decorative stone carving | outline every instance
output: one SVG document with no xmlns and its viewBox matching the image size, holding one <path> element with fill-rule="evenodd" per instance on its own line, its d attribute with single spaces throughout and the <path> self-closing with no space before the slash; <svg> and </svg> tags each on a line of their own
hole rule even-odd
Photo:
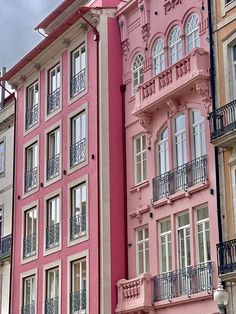
<svg viewBox="0 0 236 314">
<path fill-rule="evenodd" d="M 70 39 L 66 38 L 63 38 L 62 43 L 62 44 L 65 48 L 69 48 L 70 47 L 70 43 L 71 43 Z"/>
<path fill-rule="evenodd" d="M 181 4 L 182 4 L 182 0 L 165 0 L 165 4 L 163 6 L 165 10 L 165 15 L 172 9 L 174 9 L 176 5 Z"/>
<path fill-rule="evenodd" d="M 180 110 L 180 106 L 177 100 L 173 98 L 169 98 L 166 103 L 167 103 L 167 105 L 170 109 L 168 113 L 169 117 L 173 116 L 175 114 Z"/>
<path fill-rule="evenodd" d="M 150 114 L 144 113 L 142 113 L 138 115 L 140 125 L 144 128 L 146 136 L 147 136 L 148 141 L 148 145 L 152 144 L 151 143 L 152 129 L 151 121 L 152 123 L 152 115 Z"/>
<path fill-rule="evenodd" d="M 210 101 L 209 86 L 208 82 L 201 82 L 196 84 L 196 90 L 198 94 L 202 96 L 202 101 L 204 104 L 206 111 L 209 112 L 210 110 L 210 106 L 211 102 Z"/>
<path fill-rule="evenodd" d="M 35 63 L 33 66 L 33 67 L 36 71 L 40 71 L 41 67 L 41 64 L 39 63 Z"/>
<path fill-rule="evenodd" d="M 126 56 L 128 55 L 130 49 L 129 48 L 129 40 L 127 39 L 122 42 L 121 43 L 122 50 L 122 54 Z"/>
<path fill-rule="evenodd" d="M 150 35 L 150 24 L 148 23 L 142 26 L 142 32 L 141 30 L 142 34 L 142 36 L 146 49 L 148 46 L 148 42 Z"/>
<path fill-rule="evenodd" d="M 20 80 L 22 83 L 26 83 L 26 76 L 24 75 L 23 74 L 20 78 Z"/>
</svg>

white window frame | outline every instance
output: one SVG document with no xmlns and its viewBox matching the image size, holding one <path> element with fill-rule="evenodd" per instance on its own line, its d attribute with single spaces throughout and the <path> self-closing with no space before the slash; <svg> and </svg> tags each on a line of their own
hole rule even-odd
<svg viewBox="0 0 236 314">
<path fill-rule="evenodd" d="M 52 299 L 58 297 L 59 299 L 60 291 L 60 270 L 59 266 L 56 266 L 52 268 L 46 270 L 46 300 Z M 49 284 L 50 278 L 49 274 L 52 273 L 53 275 L 54 281 L 53 288 L 52 292 L 49 288 Z M 58 281 L 57 283 L 55 279 L 56 277 L 56 273 L 58 273 Z M 59 306 L 59 301 L 58 303 L 58 308 Z M 58 286 L 55 285 L 58 284 Z"/>
<path fill-rule="evenodd" d="M 52 246 L 46 247 L 46 242 L 45 245 L 46 250 L 49 250 L 53 248 L 57 248 L 60 244 L 60 240 L 61 216 L 61 203 L 60 194 L 57 194 L 46 200 L 46 227 L 47 228 L 54 226 L 57 224 L 59 224 L 59 240 L 57 244 L 53 243 Z M 52 223 L 52 218 L 53 214 L 55 217 L 55 221 L 56 222 Z M 45 228 L 45 233 L 46 231 L 47 230 Z M 46 241 L 46 237 L 45 235 L 45 239 Z M 54 205 L 54 206 L 52 205 L 53 203 Z M 54 213 L 51 212 L 53 211 Z"/>
<path fill-rule="evenodd" d="M 162 131 L 159 137 L 159 141 L 156 144 L 156 151 L 158 170 L 158 175 L 164 174 L 165 173 L 169 171 L 169 154 L 168 139 L 169 141 L 168 127 L 165 127 Z M 167 138 L 163 138 L 163 135 L 166 131 L 167 133 Z M 162 160 L 163 158 L 164 169 L 162 169 Z"/>
<path fill-rule="evenodd" d="M 183 47 L 181 35 L 181 30 L 179 26 L 175 26 L 171 31 L 169 37 L 169 65 L 172 65 L 179 61 L 182 57 L 183 53 Z"/>
<path fill-rule="evenodd" d="M 61 166 L 62 154 L 62 150 L 61 131 L 61 127 L 62 126 L 58 125 L 56 127 L 47 133 L 47 151 L 46 170 L 46 181 L 49 182 L 54 182 L 54 180 L 57 180 L 61 175 Z M 48 162 L 49 160 L 56 157 L 58 154 L 59 156 L 59 171 L 58 175 L 48 177 L 48 166 L 47 168 Z"/>
<path fill-rule="evenodd" d="M 35 168 L 38 168 L 38 143 L 37 141 L 30 145 L 31 146 L 26 147 L 26 168 L 25 166 L 26 172 L 31 171 Z M 30 159 L 32 160 L 29 160 Z"/>
<path fill-rule="evenodd" d="M 201 114 L 201 112 L 198 110 L 191 110 L 192 135 L 192 158 L 195 159 L 205 155 L 206 153 L 206 142 L 205 125 L 205 121 L 203 116 L 201 115 L 202 119 L 200 121 L 194 122 L 194 117 L 193 119 L 194 112 L 198 112 L 197 111 Z M 196 145 L 198 145 L 199 149 L 199 156 L 196 155 L 196 153 L 195 143 L 197 143 Z M 204 138 L 204 142 L 203 143 L 201 134 L 203 133 Z M 195 136 L 196 138 L 196 142 L 194 140 Z"/>
<path fill-rule="evenodd" d="M 179 268 L 182 269 L 183 269 L 191 265 L 191 244 L 190 227 L 190 222 L 187 224 L 183 226 L 179 226 L 179 219 L 181 216 L 188 215 L 188 216 L 190 219 L 189 214 L 190 213 L 186 212 L 177 217 L 177 230 L 178 248 L 178 254 Z M 184 247 L 184 265 L 182 265 L 181 250 L 180 240 L 180 236 L 183 231 Z M 187 247 L 187 238 L 189 238 L 190 257 L 190 260 L 188 264 Z M 187 230 L 189 231 L 189 235 L 187 235 Z"/>
<path fill-rule="evenodd" d="M 0 208 L 0 242 L 1 240 L 1 239 L 4 235 L 4 231 L 3 226 L 4 228 L 3 224 L 4 220 L 3 211 L 3 205 L 1 205 Z"/>
<path fill-rule="evenodd" d="M 31 253 L 25 256 L 23 253 L 23 258 L 25 259 L 32 256 L 36 254 L 37 248 L 37 239 L 38 221 L 38 210 L 37 206 L 35 206 L 33 207 L 28 209 L 24 211 L 24 239 L 35 234 L 36 238 L 35 240 L 36 242 L 35 244 L 36 248 L 34 252 L 29 252 Z M 33 218 L 31 224 L 31 232 L 29 232 L 29 223 L 28 219 L 30 213 L 32 213 Z M 34 229 L 34 219 L 36 219 L 36 223 L 35 230 Z"/>
<path fill-rule="evenodd" d="M 178 167 L 186 163 L 187 161 L 187 138 L 186 119 L 186 115 L 187 114 L 183 113 L 174 118 L 173 122 L 174 124 L 174 143 L 175 161 L 175 166 Z M 176 120 L 183 115 L 184 117 L 184 127 L 182 130 L 178 131 L 176 129 Z M 178 156 L 178 150 L 177 148 L 179 144 L 181 147 L 182 157 L 180 161 L 180 156 Z M 180 140 L 177 139 L 180 138 Z M 185 146 L 185 150 L 184 148 Z"/>
<path fill-rule="evenodd" d="M 30 275 L 32 276 L 24 277 L 23 280 L 23 292 L 22 307 L 25 306 L 30 305 L 34 305 L 36 309 L 36 275 L 34 274 Z M 26 282 L 29 281 L 30 281 L 30 296 L 31 302 L 29 303 L 26 302 Z"/>
<path fill-rule="evenodd" d="M 5 148 L 6 150 L 5 140 L 0 140 L 0 147 L 2 144 L 3 150 L 4 151 L 0 152 L 0 176 L 4 175 L 5 171 Z"/>
<path fill-rule="evenodd" d="M 83 88 L 77 92 L 72 94 L 72 90 L 71 93 L 71 98 L 75 97 L 86 89 L 86 57 L 87 59 L 86 52 L 86 47 L 85 43 L 81 44 L 81 45 L 71 52 L 71 83 L 73 79 L 74 78 L 80 74 L 81 74 L 81 78 L 84 74 L 84 81 L 85 85 L 84 88 Z M 84 71 L 85 73 L 83 74 L 82 72 Z M 77 64 L 77 60 L 79 60 L 78 62 Z M 84 49 L 84 53 L 83 51 Z M 78 53 L 78 57 L 77 55 Z"/>
<path fill-rule="evenodd" d="M 139 262 L 139 258 L 140 254 L 143 260 L 143 273 L 148 272 L 149 272 L 149 266 L 150 268 L 149 261 L 150 261 L 149 256 L 149 230 L 148 226 L 145 226 L 136 230 L 136 266 L 137 276 L 141 274 Z M 142 240 L 138 241 L 138 233 L 141 232 L 142 232 Z M 145 238 L 145 230 L 148 230 L 148 238 Z M 139 250 L 138 248 L 140 244 L 142 246 L 142 250 Z M 147 247 L 148 245 L 148 249 Z"/>
<path fill-rule="evenodd" d="M 60 63 L 59 63 L 56 65 L 48 71 L 48 95 L 52 94 L 54 92 L 59 88 L 60 88 L 61 82 L 61 70 Z M 55 80 L 54 78 L 55 76 Z"/>
<path fill-rule="evenodd" d="M 159 243 L 160 269 L 160 273 L 164 273 L 172 271 L 172 235 L 171 224 L 171 220 L 170 218 L 159 222 Z M 161 230 L 161 225 L 169 220 L 170 224 L 170 230 L 163 232 Z M 164 246 L 166 257 L 166 269 L 167 270 L 163 271 L 164 261 L 163 263 L 162 248 Z M 169 244 L 171 247 L 171 265 L 169 265 L 169 253 L 168 248 Z M 164 240 L 163 244 L 162 242 L 162 237 Z M 169 235 L 170 237 L 170 242 L 169 239 Z"/>
<path fill-rule="evenodd" d="M 200 47 L 200 43 L 199 26 L 199 17 L 197 13 L 194 13 L 190 15 L 186 23 L 185 31 L 186 35 L 186 51 L 188 55 L 194 48 Z M 191 43 L 193 45 L 191 49 L 190 47 Z"/>
<path fill-rule="evenodd" d="M 146 135 L 142 134 L 134 138 L 134 156 L 135 174 L 135 184 L 139 184 L 147 180 L 147 145 L 146 147 L 147 142 Z M 139 163 L 141 164 L 141 176 L 140 181 L 138 181 L 137 168 L 137 167 Z M 137 147 L 136 143 L 139 139 L 140 141 L 140 148 L 141 148 L 140 152 L 137 152 L 136 146 Z M 140 156 L 140 162 L 138 162 L 137 163 L 137 158 L 139 158 Z M 145 139 L 145 149 L 144 146 L 144 137 Z M 146 175 L 145 177 L 145 173 L 146 171 Z"/>
<path fill-rule="evenodd" d="M 166 67 L 165 62 L 166 62 L 165 57 L 164 42 L 162 38 L 158 38 L 154 44 L 153 49 L 153 75 L 155 76 L 164 71 Z"/>
<path fill-rule="evenodd" d="M 209 225 L 209 209 L 208 212 L 208 218 L 206 218 L 199 220 L 197 218 L 197 212 L 206 208 L 208 209 L 208 207 L 207 206 L 203 206 L 201 207 L 196 209 L 196 242 L 198 243 L 196 243 L 198 255 L 198 263 L 205 263 L 211 260 L 207 258 L 207 247 L 206 232 L 209 231 L 209 240 L 210 238 L 210 224 L 208 230 L 206 227 L 207 222 Z M 201 233 L 203 234 L 203 245 L 204 261 L 202 261 L 200 262 L 199 241 L 199 235 L 198 226 L 201 225 L 202 225 L 202 229 Z M 211 251 L 210 254 L 211 256 Z"/>
<path fill-rule="evenodd" d="M 234 0 L 229 1 L 231 2 L 226 3 L 226 0 L 221 0 L 221 8 L 222 14 L 221 14 L 223 18 L 225 16 L 227 12 L 234 8 L 236 5 L 236 1 Z"/>
<path fill-rule="evenodd" d="M 31 109 L 35 106 L 38 105 L 39 101 L 39 85 L 38 80 L 27 87 L 27 97 L 26 108 L 26 112 Z M 32 89 L 32 93 L 31 95 L 31 91 Z"/>
<path fill-rule="evenodd" d="M 144 81 L 144 59 L 141 53 L 138 53 L 135 57 L 132 64 L 132 95 L 135 95 L 136 89 L 136 87 L 143 83 Z M 137 80 L 136 84 L 135 81 L 135 80 Z"/>
</svg>

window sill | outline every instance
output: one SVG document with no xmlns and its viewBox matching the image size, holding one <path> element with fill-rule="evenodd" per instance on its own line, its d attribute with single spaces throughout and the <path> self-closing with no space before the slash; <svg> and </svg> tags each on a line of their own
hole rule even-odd
<svg viewBox="0 0 236 314">
<path fill-rule="evenodd" d="M 68 241 L 68 245 L 67 243 L 68 247 L 69 247 L 79 244 L 88 240 L 89 240 L 88 234 L 88 230 L 86 230 L 86 234 L 83 236 L 79 237 L 75 239 L 70 239 L 69 237 Z"/>
<path fill-rule="evenodd" d="M 37 249 L 34 255 L 31 255 L 27 257 L 22 257 L 21 262 L 22 266 L 24 264 L 26 264 L 33 261 L 38 259 L 38 256 Z"/>
<path fill-rule="evenodd" d="M 69 96 L 68 106 L 69 105 L 71 105 L 77 101 L 88 93 L 88 91 L 87 86 L 84 90 L 79 93 L 74 95 L 75 96 Z"/>
<path fill-rule="evenodd" d="M 133 192 L 138 192 L 143 189 L 149 186 L 149 182 L 150 181 L 146 180 L 142 182 L 138 184 L 137 184 L 130 189 L 131 194 Z"/>
<path fill-rule="evenodd" d="M 39 191 L 39 186 L 37 186 L 35 187 L 30 190 L 26 192 L 24 190 L 22 198 L 23 199 L 30 196 L 35 193 Z"/>
<path fill-rule="evenodd" d="M 84 161 L 75 165 L 71 167 L 69 164 L 67 173 L 70 174 L 88 165 L 88 157 L 84 160 Z M 87 157 L 88 155 L 86 152 Z"/>
<path fill-rule="evenodd" d="M 25 127 L 24 131 L 24 134 L 22 135 L 26 136 L 32 132 L 39 127 L 39 121 L 30 127 L 26 129 Z"/>
<path fill-rule="evenodd" d="M 234 8 L 235 6 L 236 8 L 236 4 L 234 0 L 232 0 L 232 1 L 228 3 L 223 5 L 222 12 L 222 17 L 224 17 L 227 13 L 228 12 Z"/>
<path fill-rule="evenodd" d="M 44 249 L 43 256 L 45 256 L 55 253 L 59 251 L 61 251 L 61 240 L 59 240 L 59 245 L 51 248 Z"/>
<path fill-rule="evenodd" d="M 44 187 L 46 187 L 62 179 L 62 174 L 60 173 L 59 175 L 53 178 L 47 180 L 46 178 L 46 181 L 44 183 Z"/>
</svg>

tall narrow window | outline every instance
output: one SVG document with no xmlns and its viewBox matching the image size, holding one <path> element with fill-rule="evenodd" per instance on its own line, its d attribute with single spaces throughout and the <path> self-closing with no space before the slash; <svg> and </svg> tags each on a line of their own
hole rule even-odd
<svg viewBox="0 0 236 314">
<path fill-rule="evenodd" d="M 135 145 L 135 178 L 136 184 L 140 183 L 146 180 L 147 178 L 146 159 L 146 136 L 144 135 L 142 135 L 136 138 L 134 143 Z"/>
<path fill-rule="evenodd" d="M 25 211 L 24 220 L 25 220 L 24 227 L 24 233 L 23 252 L 23 257 L 26 258 L 28 257 L 36 254 L 36 248 L 37 228 L 37 208 L 35 207 Z"/>
<path fill-rule="evenodd" d="M 53 131 L 48 134 L 48 148 L 47 173 L 47 180 L 51 179 L 59 175 L 60 173 L 61 145 L 61 137 L 60 128 L 57 128 L 57 129 Z"/>
<path fill-rule="evenodd" d="M 27 93 L 26 112 L 26 117 L 25 121 L 26 125 L 26 129 L 28 129 L 38 122 L 39 114 L 39 98 L 38 81 L 37 81 L 31 85 L 27 88 Z"/>
<path fill-rule="evenodd" d="M 60 82 L 61 78 L 60 71 L 60 65 L 58 64 L 48 72 L 48 90 L 47 109 L 47 114 L 49 114 L 55 110 L 60 106 Z"/>
<path fill-rule="evenodd" d="M 175 144 L 175 159 L 176 165 L 177 167 L 182 165 L 186 163 L 187 161 L 187 152 L 186 133 L 185 118 L 185 114 L 182 114 L 175 118 L 174 123 L 174 128 L 175 132 L 174 136 Z"/>
<path fill-rule="evenodd" d="M 232 46 L 232 65 L 233 81 L 233 95 L 235 100 L 236 98 L 236 44 Z M 234 118 L 233 121 L 234 122 L 236 118 Z M 235 116 L 235 113 L 234 114 Z"/>
<path fill-rule="evenodd" d="M 204 208 L 198 209 L 196 215 L 197 213 L 197 237 L 198 257 L 198 262 L 201 263 L 205 262 L 210 261 L 211 257 L 210 250 L 210 231 L 209 220 L 208 209 L 209 208 L 205 207 Z"/>
<path fill-rule="evenodd" d="M 59 245 L 60 231 L 60 200 L 59 196 L 57 196 L 47 201 L 47 216 L 46 237 L 46 249 L 47 249 L 55 247 Z"/>
<path fill-rule="evenodd" d="M 37 186 L 38 174 L 38 143 L 36 142 L 30 146 L 26 148 L 25 168 L 25 192 L 27 192 L 31 190 Z"/>
<path fill-rule="evenodd" d="M 165 56 L 164 47 L 164 43 L 163 39 L 158 39 L 155 43 L 153 49 L 153 74 L 156 75 L 163 71 L 165 68 Z"/>
<path fill-rule="evenodd" d="M 5 144 L 3 140 L 1 143 L 0 141 L 0 174 L 3 174 L 5 170 Z"/>
<path fill-rule="evenodd" d="M 84 110 L 83 112 L 82 112 L 71 119 L 71 140 L 70 157 L 70 161 L 71 167 L 72 167 L 86 160 L 86 114 Z"/>
<path fill-rule="evenodd" d="M 47 270 L 46 275 L 46 291 L 45 310 L 46 314 L 54 314 L 58 313 L 59 307 L 59 269 L 60 268 L 57 267 Z"/>
<path fill-rule="evenodd" d="M 143 57 L 141 54 L 137 54 L 133 62 L 132 69 L 132 75 L 133 81 L 132 79 L 133 90 L 133 94 L 135 94 L 136 87 L 144 82 L 144 72 L 143 61 Z"/>
<path fill-rule="evenodd" d="M 172 270 L 172 246 L 171 227 L 171 221 L 169 220 L 167 220 L 160 223 L 160 256 L 161 260 L 160 261 L 161 269 L 161 273 L 168 272 Z"/>
<path fill-rule="evenodd" d="M 181 269 L 186 267 L 190 265 L 191 263 L 190 244 L 190 233 L 189 214 L 187 213 L 178 217 L 178 245 L 179 265 Z"/>
<path fill-rule="evenodd" d="M 86 311 L 86 302 L 87 284 L 87 280 L 86 259 L 84 258 L 72 262 L 71 265 L 71 313 L 75 314 L 76 313 L 85 313 Z"/>
<path fill-rule="evenodd" d="M 83 44 L 78 48 L 74 51 L 72 52 L 71 57 L 71 97 L 75 96 L 84 90 L 86 85 L 86 54 L 85 45 Z"/>
<path fill-rule="evenodd" d="M 32 276 L 28 277 L 27 277 L 23 279 L 23 295 L 22 314 L 31 314 L 35 313 L 35 289 L 35 275 Z"/>
<path fill-rule="evenodd" d="M 137 231 L 136 245 L 137 259 L 137 273 L 138 275 L 145 272 L 149 272 L 149 234 L 148 227 L 146 227 Z"/>
<path fill-rule="evenodd" d="M 157 151 L 158 161 L 159 175 L 163 174 L 168 171 L 169 171 L 169 161 L 168 142 L 168 128 L 165 128 L 163 132 L 162 132 L 160 136 L 159 141 L 157 144 Z"/>
<path fill-rule="evenodd" d="M 186 42 L 187 48 L 186 46 L 187 53 L 190 53 L 192 49 L 197 48 L 195 47 L 200 47 L 199 27 L 199 18 L 197 14 L 195 13 L 188 18 L 186 25 Z"/>
<path fill-rule="evenodd" d="M 3 236 L 3 209 L 4 208 L 0 207 L 0 246 L 1 244 L 1 240 Z"/>
<path fill-rule="evenodd" d="M 87 202 L 86 187 L 86 183 L 83 183 L 71 189 L 71 209 L 70 230 L 70 236 L 71 240 L 76 239 L 86 234 L 86 220 Z"/>
<path fill-rule="evenodd" d="M 170 34 L 169 41 L 169 55 L 170 61 L 169 59 L 170 64 L 174 64 L 175 63 L 182 58 L 182 44 L 181 35 L 181 31 L 179 26 L 175 26 L 172 30 Z"/>
<path fill-rule="evenodd" d="M 206 149 L 205 130 L 205 125 L 203 116 L 201 115 L 199 111 L 192 111 L 192 126 L 193 146 L 193 158 L 195 159 L 206 154 Z"/>
</svg>

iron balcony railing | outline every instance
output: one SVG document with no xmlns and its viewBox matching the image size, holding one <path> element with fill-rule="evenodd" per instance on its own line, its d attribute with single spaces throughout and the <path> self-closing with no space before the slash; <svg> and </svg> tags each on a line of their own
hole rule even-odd
<svg viewBox="0 0 236 314">
<path fill-rule="evenodd" d="M 227 241 L 217 244 L 217 252 L 218 266 L 218 270 L 219 274 L 224 274 L 236 271 L 236 239 L 231 240 Z"/>
<path fill-rule="evenodd" d="M 36 234 L 31 234 L 33 235 L 30 235 L 24 238 L 23 243 L 23 254 L 24 258 L 26 258 L 35 254 L 36 254 Z"/>
<path fill-rule="evenodd" d="M 45 314 L 58 314 L 59 312 L 59 299 L 60 298 L 57 297 L 53 298 L 45 300 Z"/>
<path fill-rule="evenodd" d="M 86 157 L 86 138 L 85 138 L 74 144 L 70 147 L 70 163 L 71 167 L 72 167 L 84 161 L 85 161 Z"/>
<path fill-rule="evenodd" d="M 162 300 L 170 300 L 177 297 L 185 295 L 189 297 L 193 294 L 205 291 L 208 293 L 211 293 L 213 288 L 212 277 L 212 262 L 208 261 L 210 262 L 203 263 L 196 266 L 190 266 L 186 268 L 162 274 L 153 278 L 154 288 L 154 302 Z"/>
<path fill-rule="evenodd" d="M 25 192 L 28 192 L 37 186 L 38 176 L 38 171 L 37 167 L 36 167 L 31 170 L 27 171 L 25 174 Z"/>
<path fill-rule="evenodd" d="M 59 175 L 60 173 L 60 153 L 50 158 L 47 162 L 47 180 L 49 180 Z"/>
<path fill-rule="evenodd" d="M 60 87 L 58 88 L 50 94 L 48 95 L 47 100 L 47 114 L 49 114 L 54 111 L 58 108 L 60 107 Z"/>
<path fill-rule="evenodd" d="M 211 140 L 214 140 L 228 132 L 236 128 L 236 100 L 233 101 L 215 110 L 209 114 L 210 128 L 211 136 Z"/>
<path fill-rule="evenodd" d="M 81 291 L 73 292 L 70 295 L 70 314 L 86 313 L 86 290 L 79 290 Z"/>
<path fill-rule="evenodd" d="M 46 249 L 52 248 L 58 246 L 59 244 L 59 234 L 60 224 L 58 223 L 46 228 Z"/>
<path fill-rule="evenodd" d="M 35 314 L 35 302 L 30 303 L 32 304 L 23 305 L 22 307 L 21 314 Z"/>
<path fill-rule="evenodd" d="M 11 254 L 12 237 L 11 233 L 10 235 L 8 235 L 4 237 L 0 238 L 0 259 L 4 259 L 10 256 Z"/>
<path fill-rule="evenodd" d="M 35 104 L 34 106 L 26 111 L 26 121 L 25 119 L 26 126 L 26 130 L 27 130 L 31 127 L 38 122 L 39 116 L 39 109 L 38 111 L 39 107 L 38 104 Z"/>
<path fill-rule="evenodd" d="M 85 69 L 81 70 L 81 71 L 71 78 L 71 97 L 73 97 L 78 94 L 85 90 L 86 86 L 86 71 Z"/>
<path fill-rule="evenodd" d="M 207 159 L 206 155 L 205 155 L 198 158 L 180 166 L 174 169 L 154 178 L 153 181 L 153 200 L 154 202 L 164 197 L 168 198 L 171 195 L 179 191 L 183 190 L 187 191 L 189 188 L 198 183 L 206 183 L 207 179 Z"/>
<path fill-rule="evenodd" d="M 70 218 L 70 238 L 71 240 L 76 239 L 80 237 L 85 235 L 86 233 L 86 214 L 78 214 Z"/>
</svg>

